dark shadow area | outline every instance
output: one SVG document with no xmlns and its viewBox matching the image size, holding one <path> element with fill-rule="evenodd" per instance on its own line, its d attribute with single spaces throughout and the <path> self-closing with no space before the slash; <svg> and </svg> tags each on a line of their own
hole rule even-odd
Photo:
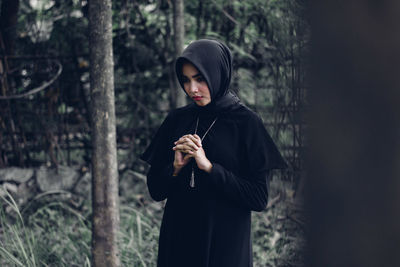
<svg viewBox="0 0 400 267">
<path fill-rule="evenodd" d="M 400 77 L 399 73 L 400 57 L 400 23 L 400 3 L 396 1 L 363 1 L 359 0 L 341 1 L 325 0 L 327 1 L 312 1 L 312 51 L 313 85 L 310 94 L 311 111 L 310 116 L 310 151 L 308 159 L 308 201 L 311 221 L 309 226 L 311 246 L 310 266 L 400 266 L 400 256 L 398 252 L 400 241 L 400 196 L 399 163 L 400 149 L 399 145 L 400 129 Z"/>
</svg>

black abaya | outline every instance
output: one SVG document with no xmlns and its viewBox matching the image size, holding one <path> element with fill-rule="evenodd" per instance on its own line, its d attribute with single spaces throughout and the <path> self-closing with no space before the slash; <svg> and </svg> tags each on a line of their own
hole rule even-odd
<svg viewBox="0 0 400 267">
<path fill-rule="evenodd" d="M 157 201 L 167 199 L 162 222 L 159 243 L 158 267 L 252 267 L 251 230 L 251 211 L 261 211 L 266 207 L 268 198 L 268 177 L 271 169 L 284 168 L 286 165 L 258 115 L 240 103 L 238 99 L 228 92 L 231 69 L 230 49 L 217 41 L 201 40 L 188 47 L 177 61 L 178 79 L 181 66 L 180 59 L 188 60 L 198 68 L 206 78 L 213 101 L 205 107 L 199 107 L 193 104 L 171 111 L 161 126 L 149 147 L 141 157 L 151 165 L 147 178 L 148 189 L 153 199 Z M 182 169 L 178 176 L 173 176 L 174 142 L 186 134 L 194 134 L 197 118 L 199 122 L 197 134 L 202 137 L 216 116 L 217 121 L 203 140 L 202 144 L 207 157 L 213 166 L 210 174 L 198 169 L 194 160 Z M 214 55 L 211 59 L 198 58 L 198 53 L 201 49 L 214 50 Z M 189 183 L 192 167 L 195 171 L 195 188 L 190 188 Z M 220 62 L 218 73 L 209 66 L 214 61 Z M 215 57 L 215 53 L 219 54 L 222 58 Z M 220 76 L 215 78 L 216 72 Z"/>
</svg>

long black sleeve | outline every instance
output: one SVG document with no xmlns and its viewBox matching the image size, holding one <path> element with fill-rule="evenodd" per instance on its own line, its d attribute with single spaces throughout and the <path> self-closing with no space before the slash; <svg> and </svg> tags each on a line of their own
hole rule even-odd
<svg viewBox="0 0 400 267">
<path fill-rule="evenodd" d="M 253 177 L 241 178 L 217 163 L 213 163 L 213 167 L 211 172 L 208 177 L 211 184 L 220 192 L 244 207 L 254 211 L 261 211 L 266 208 L 268 201 L 268 195 L 269 171 L 262 171 L 258 173 L 253 173 Z"/>
<path fill-rule="evenodd" d="M 169 135 L 171 127 L 171 114 L 170 112 L 156 133 L 151 143 L 144 153 L 142 154 L 141 159 L 145 161 L 151 165 L 147 175 L 147 184 L 150 195 L 155 201 L 161 201 L 167 198 L 178 177 L 173 177 L 173 165 L 171 161 L 173 158 L 173 152 L 171 149 L 173 145 L 173 141 L 171 140 Z"/>
<path fill-rule="evenodd" d="M 155 201 L 161 201 L 167 198 L 173 187 L 178 177 L 172 177 L 173 171 L 172 163 L 165 166 L 151 166 L 149 171 L 147 175 L 147 184 L 150 195 Z"/>
</svg>

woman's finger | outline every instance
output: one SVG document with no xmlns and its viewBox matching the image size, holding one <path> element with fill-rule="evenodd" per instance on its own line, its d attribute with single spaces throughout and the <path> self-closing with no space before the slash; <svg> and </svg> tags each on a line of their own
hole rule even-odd
<svg viewBox="0 0 400 267">
<path fill-rule="evenodd" d="M 185 136 L 183 136 L 180 138 L 175 142 L 173 143 L 175 144 L 184 143 L 188 141 L 189 140 L 190 140 L 187 136 L 186 134 Z"/>
<path fill-rule="evenodd" d="M 176 151 L 177 150 L 181 151 L 185 153 L 192 153 L 193 151 L 193 153 L 199 148 L 193 149 L 192 147 L 185 144 L 179 144 L 175 146 L 172 149 Z"/>
<path fill-rule="evenodd" d="M 185 143 L 183 144 L 191 148 L 192 150 L 196 151 L 200 148 L 199 147 L 197 144 L 190 140 L 189 140 Z"/>
<path fill-rule="evenodd" d="M 181 140 L 185 140 L 189 138 L 190 138 L 190 136 L 192 135 L 188 134 L 183 136 L 177 141 Z"/>
<path fill-rule="evenodd" d="M 195 134 L 194 133 L 193 137 L 196 138 L 196 139 L 201 141 L 201 139 L 199 135 Z"/>
<path fill-rule="evenodd" d="M 187 135 L 185 138 L 192 141 L 194 143 L 199 147 L 203 146 L 201 144 L 201 139 L 197 134 L 193 135 L 189 134 L 191 135 Z"/>
<path fill-rule="evenodd" d="M 173 144 L 178 145 L 184 145 L 188 146 L 192 149 L 197 151 L 198 150 L 200 146 L 199 147 L 198 142 L 194 142 L 192 139 L 188 138 L 182 138 L 180 139 Z"/>
<path fill-rule="evenodd" d="M 189 135 L 188 138 L 199 147 L 203 146 L 202 145 L 201 142 L 201 138 L 196 134 L 194 135 Z"/>
<path fill-rule="evenodd" d="M 201 139 L 197 134 L 193 135 L 189 134 L 183 136 L 175 142 L 174 143 L 174 144 L 181 143 L 186 142 L 184 141 L 190 140 L 196 144 L 197 146 L 201 147 Z"/>
</svg>

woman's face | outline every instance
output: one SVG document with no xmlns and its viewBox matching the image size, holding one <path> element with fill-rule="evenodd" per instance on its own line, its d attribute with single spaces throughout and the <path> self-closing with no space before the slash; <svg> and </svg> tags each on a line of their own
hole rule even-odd
<svg viewBox="0 0 400 267">
<path fill-rule="evenodd" d="M 205 106 L 211 102 L 211 97 L 209 88 L 206 81 L 202 75 L 193 64 L 187 62 L 184 63 L 182 68 L 183 78 L 184 89 L 189 96 L 194 100 L 197 105 L 201 106 Z"/>
</svg>

